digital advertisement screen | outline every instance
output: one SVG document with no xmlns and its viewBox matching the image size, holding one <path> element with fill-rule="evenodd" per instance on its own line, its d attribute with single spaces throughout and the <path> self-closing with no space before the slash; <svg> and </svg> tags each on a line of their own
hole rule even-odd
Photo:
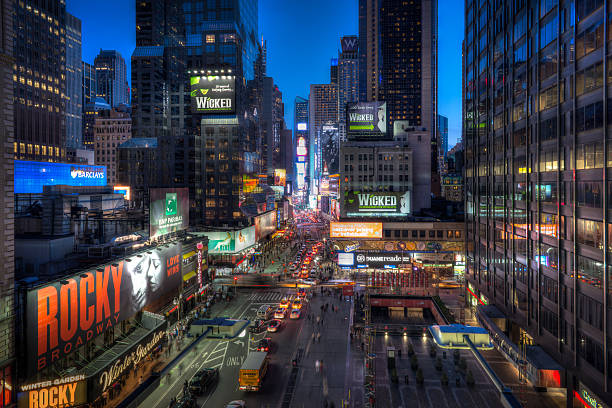
<svg viewBox="0 0 612 408">
<path fill-rule="evenodd" d="M 28 368 L 31 373 L 36 373 L 102 334 L 108 329 L 131 317 L 151 303 L 179 287 L 182 277 L 181 244 L 174 244 L 144 251 L 110 264 L 72 276 L 29 290 L 26 297 L 26 322 L 28 354 Z"/>
<path fill-rule="evenodd" d="M 344 205 L 347 217 L 355 216 L 362 217 L 368 216 L 377 217 L 385 216 L 394 217 L 398 217 L 410 215 L 411 211 L 411 192 L 373 192 L 349 191 L 345 193 Z"/>
<path fill-rule="evenodd" d="M 382 223 L 370 222 L 330 222 L 330 238 L 382 238 Z"/>
<path fill-rule="evenodd" d="M 285 186 L 286 184 L 286 170 L 284 169 L 275 169 L 274 174 L 274 185 L 277 186 Z"/>
<path fill-rule="evenodd" d="M 411 263 L 411 256 L 407 253 L 399 253 L 377 251 L 373 252 L 364 252 L 338 253 L 338 266 L 348 266 L 362 268 L 377 268 L 381 269 L 398 268 L 401 266 L 406 266 Z"/>
<path fill-rule="evenodd" d="M 211 254 L 235 253 L 241 251 L 254 245 L 256 241 L 255 234 L 255 226 L 251 226 L 238 231 L 210 231 L 203 234 L 208 237 L 208 253 Z"/>
<path fill-rule="evenodd" d="M 256 217 L 255 218 L 256 240 L 259 240 L 275 232 L 277 223 L 276 222 L 276 211 L 269 211 Z"/>
<path fill-rule="evenodd" d="M 209 113 L 214 114 L 235 113 L 235 78 L 231 76 L 208 75 L 210 76 L 190 76 L 191 94 L 191 105 L 192 113 Z"/>
<path fill-rule="evenodd" d="M 106 166 L 97 166 L 57 163 L 14 160 L 14 193 L 43 193 L 43 186 L 50 185 L 89 186 L 107 186 L 107 173 Z"/>
<path fill-rule="evenodd" d="M 346 111 L 346 128 L 348 136 L 363 136 L 369 138 L 382 138 L 386 136 L 387 132 L 387 123 L 386 102 L 368 102 L 348 103 Z"/>
<path fill-rule="evenodd" d="M 189 225 L 189 194 L 187 188 L 158 188 L 154 189 L 150 189 L 150 239 L 181 230 L 187 229 Z"/>
</svg>

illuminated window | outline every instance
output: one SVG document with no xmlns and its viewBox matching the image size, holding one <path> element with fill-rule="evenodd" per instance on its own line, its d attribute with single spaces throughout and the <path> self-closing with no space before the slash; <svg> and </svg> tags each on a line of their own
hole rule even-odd
<svg viewBox="0 0 612 408">
<path fill-rule="evenodd" d="M 33 154 L 33 148 L 32 144 L 27 144 L 27 153 L 29 154 Z"/>
<path fill-rule="evenodd" d="M 215 35 L 213 34 L 207 34 L 206 37 L 206 43 L 210 44 L 215 43 Z"/>
</svg>

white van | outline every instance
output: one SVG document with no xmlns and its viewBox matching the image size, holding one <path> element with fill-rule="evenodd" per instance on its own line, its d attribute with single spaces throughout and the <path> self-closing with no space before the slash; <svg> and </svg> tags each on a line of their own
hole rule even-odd
<svg viewBox="0 0 612 408">
<path fill-rule="evenodd" d="M 270 319 L 274 311 L 274 308 L 270 305 L 263 305 L 258 309 L 257 314 L 257 318 L 259 319 L 266 320 Z"/>
</svg>

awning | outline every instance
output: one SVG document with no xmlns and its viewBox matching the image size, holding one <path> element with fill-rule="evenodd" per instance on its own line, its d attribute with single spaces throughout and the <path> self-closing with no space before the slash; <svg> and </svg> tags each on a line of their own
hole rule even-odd
<svg viewBox="0 0 612 408">
<path fill-rule="evenodd" d="M 188 273 L 183 276 L 183 281 L 187 281 L 192 278 L 196 275 L 196 271 L 193 271 Z"/>
</svg>

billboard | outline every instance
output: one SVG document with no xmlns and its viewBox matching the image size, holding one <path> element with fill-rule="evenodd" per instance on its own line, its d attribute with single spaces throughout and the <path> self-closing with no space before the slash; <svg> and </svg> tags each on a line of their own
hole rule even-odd
<svg viewBox="0 0 612 408">
<path fill-rule="evenodd" d="M 285 186 L 286 184 L 286 170 L 284 169 L 275 169 L 274 174 L 274 185 L 277 186 Z"/>
<path fill-rule="evenodd" d="M 307 129 L 307 123 L 298 123 L 297 126 L 297 130 L 300 131 L 306 131 Z"/>
<path fill-rule="evenodd" d="M 272 210 L 262 214 L 255 217 L 255 236 L 258 241 L 263 238 L 275 232 L 276 230 L 276 211 Z"/>
<path fill-rule="evenodd" d="M 301 136 L 299 137 L 298 138 L 297 148 L 296 152 L 297 156 L 306 156 L 307 154 L 307 152 L 306 141 L 304 137 Z"/>
<path fill-rule="evenodd" d="M 235 76 L 203 75 L 201 76 L 190 76 L 191 94 L 191 107 L 192 113 L 202 113 L 223 114 L 235 112 Z"/>
<path fill-rule="evenodd" d="M 73 407 L 87 404 L 87 382 L 84 375 L 81 374 L 47 381 L 43 381 L 31 384 L 21 385 L 18 395 L 18 408 L 54 408 Z"/>
<path fill-rule="evenodd" d="M 350 252 L 348 253 L 338 252 L 338 265 L 342 266 L 358 268 L 377 268 L 384 269 L 397 268 L 407 266 L 412 262 L 409 253 L 398 253 L 378 251 L 376 252 Z"/>
<path fill-rule="evenodd" d="M 370 222 L 330 222 L 330 238 L 382 238 L 382 223 Z"/>
<path fill-rule="evenodd" d="M 256 241 L 255 236 L 255 226 L 251 226 L 238 231 L 214 231 L 206 232 L 202 235 L 208 236 L 208 254 L 224 254 L 235 253 L 254 245 Z"/>
<path fill-rule="evenodd" d="M 91 341 L 108 329 L 131 317 L 146 306 L 178 288 L 181 282 L 181 244 L 176 244 L 148 250 L 109 264 L 31 289 L 26 294 L 26 323 L 28 358 L 28 370 L 34 374 Z"/>
<path fill-rule="evenodd" d="M 320 135 L 319 135 L 322 164 L 322 174 L 337 174 L 339 171 L 339 133 L 338 126 L 334 124 L 328 124 L 320 127 Z"/>
<path fill-rule="evenodd" d="M 187 188 L 156 188 L 150 190 L 150 239 L 177 231 L 187 229 L 189 225 L 189 194 Z"/>
<path fill-rule="evenodd" d="M 113 189 L 114 193 L 119 194 L 123 194 L 125 199 L 129 201 L 131 197 L 131 188 L 128 186 L 114 186 Z"/>
<path fill-rule="evenodd" d="M 379 217 L 383 216 L 394 217 L 402 217 L 411 214 L 411 192 L 371 192 L 349 191 L 345 193 L 344 208 L 347 216 L 356 216 L 361 217 L 368 216 Z"/>
<path fill-rule="evenodd" d="M 43 162 L 14 160 L 14 193 L 43 193 L 43 186 L 50 185 L 89 186 L 107 186 L 107 173 L 106 166 L 96 166 L 72 164 Z"/>
<path fill-rule="evenodd" d="M 362 136 L 370 138 L 380 138 L 386 136 L 387 132 L 387 125 L 386 102 L 375 101 L 377 102 L 367 102 L 347 103 L 346 114 L 347 134 L 354 136 Z"/>
</svg>

